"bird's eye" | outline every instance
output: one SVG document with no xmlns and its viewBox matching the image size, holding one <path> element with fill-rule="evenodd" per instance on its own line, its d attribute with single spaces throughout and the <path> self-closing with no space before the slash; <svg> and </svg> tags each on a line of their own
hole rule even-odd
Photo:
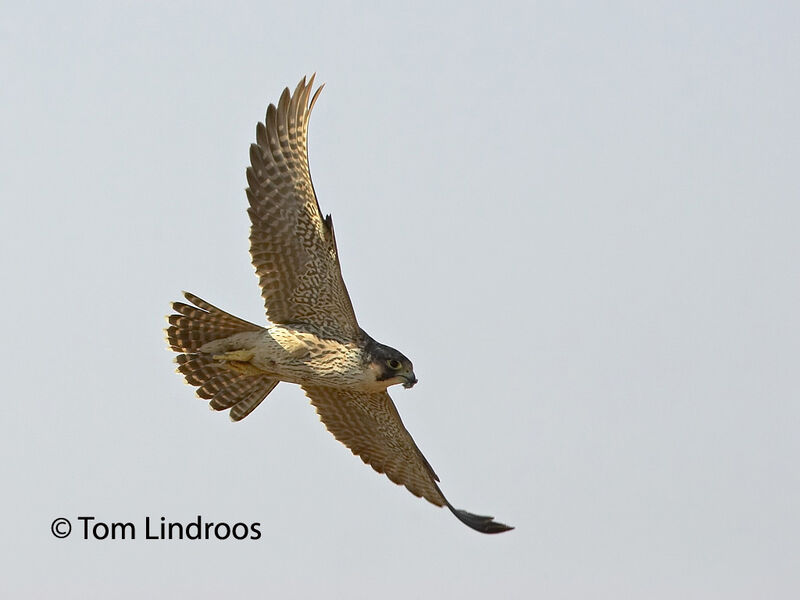
<svg viewBox="0 0 800 600">
<path fill-rule="evenodd" d="M 401 367 L 401 362 L 395 359 L 390 359 L 386 361 L 388 365 L 392 370 L 399 370 Z"/>
</svg>

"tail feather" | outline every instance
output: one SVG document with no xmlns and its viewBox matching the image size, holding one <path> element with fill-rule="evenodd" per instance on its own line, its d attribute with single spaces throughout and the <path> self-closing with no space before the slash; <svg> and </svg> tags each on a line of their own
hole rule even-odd
<svg viewBox="0 0 800 600">
<path fill-rule="evenodd" d="M 264 328 L 234 316 L 208 303 L 188 292 L 184 292 L 185 298 L 197 306 L 193 306 L 179 301 L 172 303 L 172 308 L 177 314 L 173 314 L 168 317 L 167 339 L 171 349 L 177 352 L 195 352 L 206 343 L 233 335 L 237 333 L 259 331 Z"/>
<path fill-rule="evenodd" d="M 230 414 L 231 420 L 236 421 L 241 420 L 250 414 L 272 390 L 280 381 L 276 379 L 263 378 L 263 382 L 262 386 L 254 390 L 247 396 L 238 401 L 231 409 Z"/>
<path fill-rule="evenodd" d="M 200 387 L 205 382 L 216 377 L 220 372 L 220 365 L 208 355 L 196 354 L 180 354 L 175 358 L 178 365 L 177 371 L 183 375 L 187 383 L 193 386 Z"/>
<path fill-rule="evenodd" d="M 279 382 L 277 379 L 236 369 L 225 363 L 215 360 L 211 355 L 198 351 L 204 344 L 239 333 L 263 330 L 263 328 L 231 315 L 193 295 L 185 292 L 184 296 L 195 306 L 179 302 L 172 303 L 172 308 L 177 312 L 168 317 L 169 325 L 166 331 L 169 347 L 179 353 L 176 359 L 178 372 L 183 375 L 187 383 L 196 387 L 197 396 L 208 400 L 211 408 L 218 411 L 231 409 L 230 418 L 236 422 L 251 413 Z"/>
</svg>

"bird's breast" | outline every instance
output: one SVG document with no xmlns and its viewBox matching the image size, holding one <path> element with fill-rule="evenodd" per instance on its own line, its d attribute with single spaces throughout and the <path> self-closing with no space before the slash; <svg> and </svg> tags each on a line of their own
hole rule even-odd
<svg viewBox="0 0 800 600">
<path fill-rule="evenodd" d="M 252 365 L 283 380 L 299 384 L 320 385 L 350 389 L 361 389 L 374 383 L 374 375 L 371 369 L 365 364 L 363 350 L 356 344 L 320 337 L 312 332 L 276 325 L 264 331 L 253 348 L 254 353 Z"/>
</svg>

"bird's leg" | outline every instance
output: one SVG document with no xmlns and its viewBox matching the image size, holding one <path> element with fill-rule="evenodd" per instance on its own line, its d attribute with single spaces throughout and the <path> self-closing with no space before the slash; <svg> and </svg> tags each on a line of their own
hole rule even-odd
<svg viewBox="0 0 800 600">
<path fill-rule="evenodd" d="M 242 349 L 213 355 L 213 359 L 220 361 L 226 361 L 249 362 L 253 358 L 254 354 L 253 350 Z"/>
<path fill-rule="evenodd" d="M 215 360 L 225 363 L 227 367 L 243 375 L 263 375 L 263 372 L 249 362 L 254 356 L 253 350 L 238 350 L 212 355 Z"/>
</svg>

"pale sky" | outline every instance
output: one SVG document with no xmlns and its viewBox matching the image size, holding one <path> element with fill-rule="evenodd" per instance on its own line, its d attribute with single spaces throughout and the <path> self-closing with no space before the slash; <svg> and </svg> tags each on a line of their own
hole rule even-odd
<svg viewBox="0 0 800 600">
<path fill-rule="evenodd" d="M 308 3 L 12 3 L 0 22 L 0 160 L 4 417 L 1 432 L 4 528 L 0 596 L 20 598 L 264 597 L 269 598 L 794 598 L 800 591 L 800 367 L 799 9 L 796 3 L 730 2 L 406 4 Z M 252 415 L 238 425 L 210 410 L 178 376 L 163 340 L 164 316 L 184 288 L 249 321 L 266 322 L 248 252 L 245 169 L 256 123 L 284 89 L 314 71 L 326 85 L 309 124 L 311 172 L 322 209 L 333 214 L 344 274 L 360 323 L 372 336 L 411 357 L 420 383 L 412 390 L 390 390 L 404 422 L 441 478 L 442 489 L 454 505 L 517 526 L 507 534 L 483 536 L 369 469 L 326 431 L 299 387 L 282 383 Z M 146 540 L 145 521 L 194 522 L 199 514 L 204 522 L 260 523 L 260 540 Z M 136 540 L 83 540 L 79 515 L 135 524 Z M 74 523 L 70 537 L 56 540 L 49 528 L 58 516 Z"/>
</svg>

